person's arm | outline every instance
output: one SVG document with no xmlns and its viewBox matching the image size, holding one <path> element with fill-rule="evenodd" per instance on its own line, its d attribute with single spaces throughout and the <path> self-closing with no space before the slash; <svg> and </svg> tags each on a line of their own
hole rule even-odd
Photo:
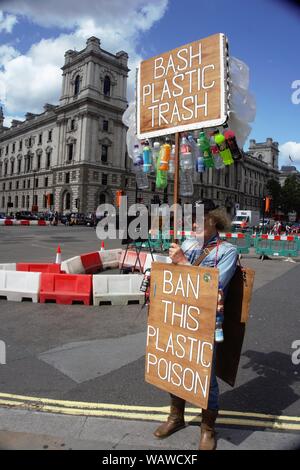
<svg viewBox="0 0 300 470">
<path fill-rule="evenodd" d="M 228 285 L 235 272 L 237 260 L 238 256 L 236 248 L 232 246 L 225 252 L 217 263 L 217 267 L 219 271 L 219 288 L 224 291 Z"/>
</svg>

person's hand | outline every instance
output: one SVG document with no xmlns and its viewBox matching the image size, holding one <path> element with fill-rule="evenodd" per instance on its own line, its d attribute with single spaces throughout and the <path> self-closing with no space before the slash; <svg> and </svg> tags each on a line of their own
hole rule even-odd
<svg viewBox="0 0 300 470">
<path fill-rule="evenodd" d="M 171 259 L 174 264 L 188 264 L 188 261 L 179 245 L 175 243 L 172 243 L 169 250 L 169 255 Z"/>
</svg>

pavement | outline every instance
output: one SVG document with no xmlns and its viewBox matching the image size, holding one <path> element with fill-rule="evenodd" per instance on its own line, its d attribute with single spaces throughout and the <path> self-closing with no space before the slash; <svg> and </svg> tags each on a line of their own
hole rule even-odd
<svg viewBox="0 0 300 470">
<path fill-rule="evenodd" d="M 79 305 L 70 306 L 11 302 L 0 300 L 0 339 L 6 343 L 6 365 L 0 365 L 0 448 L 7 449 L 157 449 L 197 449 L 199 437 L 199 410 L 191 407 L 187 409 L 187 428 L 160 442 L 151 435 L 156 426 L 166 418 L 168 410 L 168 395 L 144 382 L 145 331 L 147 319 L 146 310 L 136 305 L 117 307 L 112 306 L 90 307 Z M 218 421 L 218 449 L 295 449 L 300 447 L 300 366 L 292 363 L 292 342 L 300 340 L 299 295 L 300 263 L 292 264 L 279 259 L 261 261 L 252 253 L 243 258 L 243 263 L 256 270 L 255 287 L 236 387 L 232 389 L 220 382 L 220 401 L 221 411 Z M 100 243 L 93 229 L 88 227 L 0 227 L 0 262 L 54 261 L 57 244 L 61 244 L 63 259 L 100 248 Z M 106 248 L 118 246 L 118 242 L 106 242 Z"/>
</svg>

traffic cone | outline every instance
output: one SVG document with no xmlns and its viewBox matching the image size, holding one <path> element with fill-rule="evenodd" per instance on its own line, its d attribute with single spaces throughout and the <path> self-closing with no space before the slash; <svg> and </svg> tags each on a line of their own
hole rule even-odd
<svg viewBox="0 0 300 470">
<path fill-rule="evenodd" d="M 101 242 L 101 247 L 100 251 L 105 251 L 104 241 Z"/>
<path fill-rule="evenodd" d="M 58 246 L 56 254 L 56 257 L 55 264 L 61 264 L 62 261 L 61 256 L 61 250 L 60 246 Z"/>
</svg>

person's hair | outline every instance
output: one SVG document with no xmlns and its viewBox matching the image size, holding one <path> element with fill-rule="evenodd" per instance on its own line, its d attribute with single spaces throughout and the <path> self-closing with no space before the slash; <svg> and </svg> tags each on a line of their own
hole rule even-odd
<svg viewBox="0 0 300 470">
<path fill-rule="evenodd" d="M 218 208 L 213 210 L 208 213 L 208 216 L 214 221 L 216 229 L 219 232 L 227 231 L 230 230 L 231 226 L 231 220 L 225 208 L 219 207 Z"/>
</svg>

